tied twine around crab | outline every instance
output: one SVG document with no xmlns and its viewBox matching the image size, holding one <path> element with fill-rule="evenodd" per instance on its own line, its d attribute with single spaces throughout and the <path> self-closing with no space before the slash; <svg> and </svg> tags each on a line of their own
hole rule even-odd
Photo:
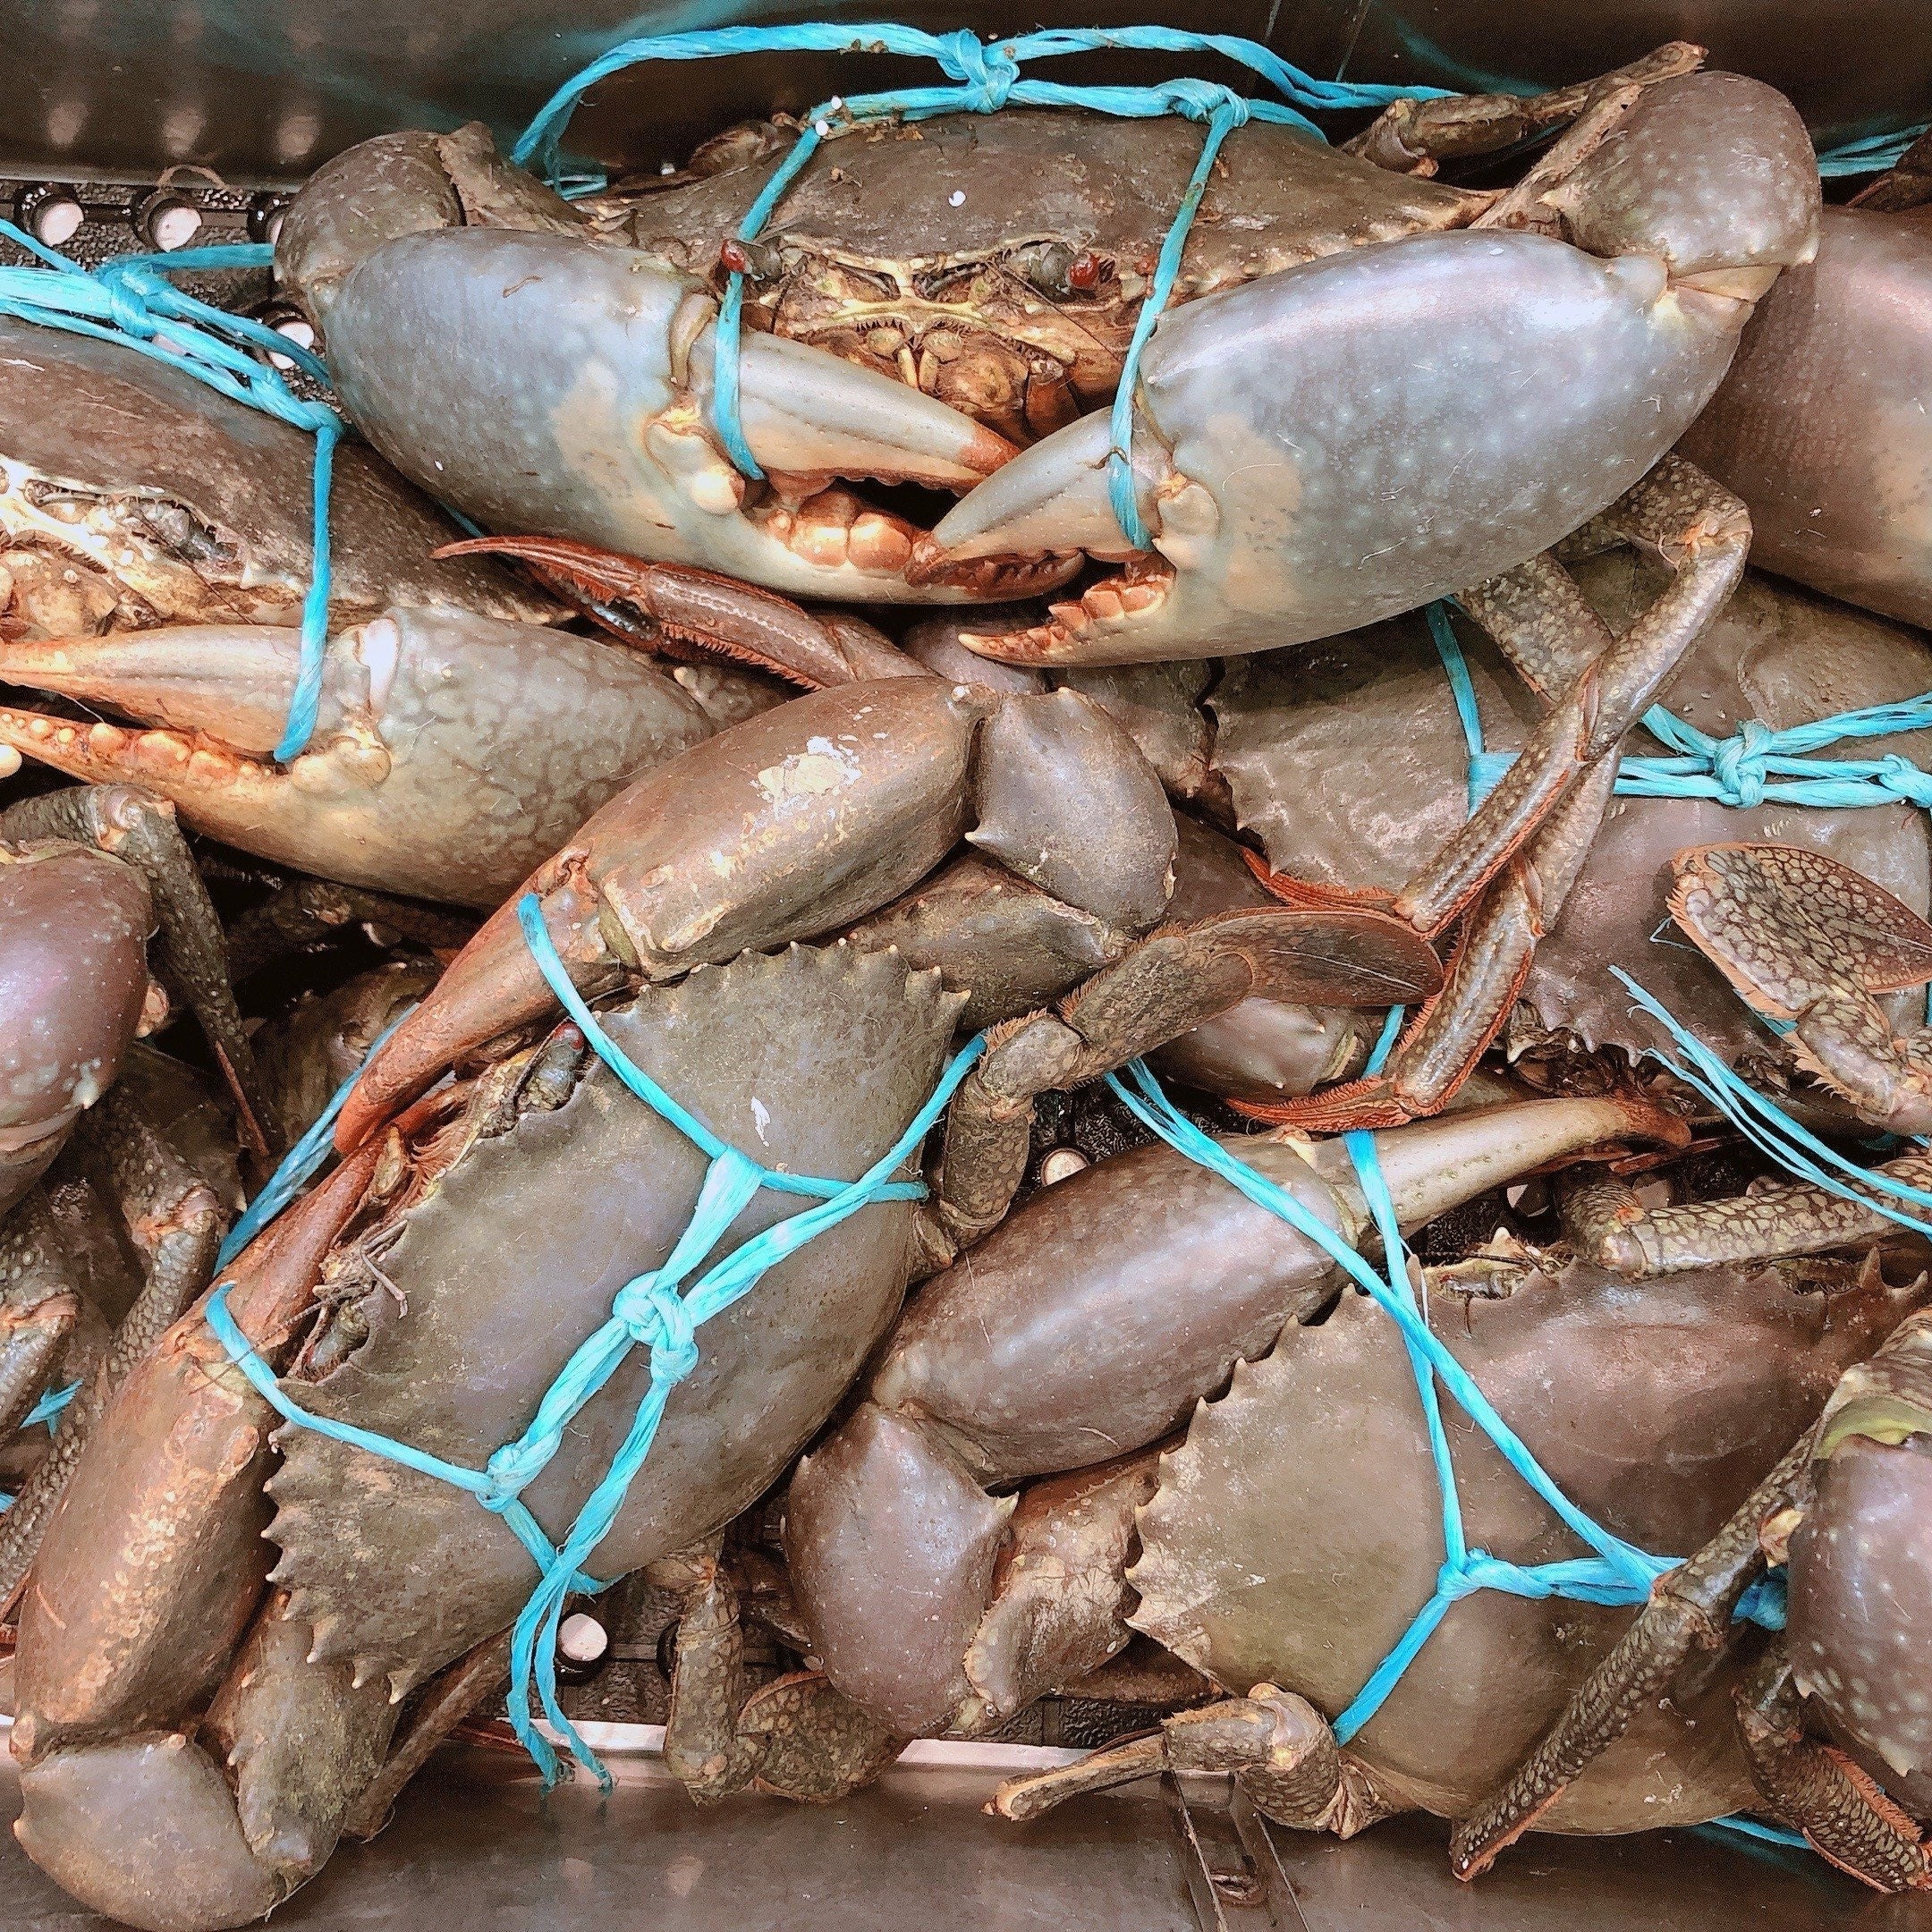
<svg viewBox="0 0 1932 1932">
<path fill-rule="evenodd" d="M 710 1163 L 690 1220 L 664 1263 L 619 1288 L 606 1322 L 580 1345 L 541 1398 L 523 1435 L 493 1453 L 481 1470 L 455 1464 L 394 1438 L 305 1411 L 285 1390 L 228 1311 L 226 1281 L 216 1286 L 203 1311 L 208 1326 L 248 1382 L 286 1421 L 462 1488 L 504 1522 L 527 1549 L 540 1575 L 513 1630 L 508 1717 L 548 1784 L 564 1769 L 555 1748 L 530 1718 L 533 1687 L 547 1724 L 606 1790 L 610 1775 L 559 1707 L 555 1654 L 564 1606 L 571 1595 L 608 1587 L 584 1569 L 607 1532 L 649 1453 L 670 1394 L 699 1365 L 698 1327 L 749 1293 L 771 1267 L 872 1202 L 924 1199 L 924 1182 L 896 1178 L 985 1048 L 982 1034 L 953 1056 L 931 1095 L 894 1144 L 859 1178 L 850 1182 L 768 1169 L 717 1136 L 632 1062 L 606 1033 L 572 986 L 544 926 L 538 899 L 527 894 L 517 905 L 523 937 L 552 991 L 596 1054 L 626 1087 L 706 1155 Z M 649 1352 L 649 1380 L 622 1445 L 559 1544 L 554 1546 L 521 1496 L 562 1449 L 569 1425 L 639 1346 Z M 327 1129 L 355 1080 L 352 1078 L 229 1238 L 222 1266 L 287 1202 L 327 1151 Z M 762 1189 L 810 1198 L 815 1204 L 770 1226 L 698 1272 L 748 1203 Z"/>
<path fill-rule="evenodd" d="M 885 53 L 933 60 L 953 83 L 833 98 L 804 116 L 799 139 L 753 202 L 736 232 L 739 243 L 755 242 L 785 193 L 826 140 L 866 126 L 918 121 L 956 113 L 995 114 L 1010 105 L 1075 109 L 1127 118 L 1184 117 L 1207 125 L 1201 152 L 1167 231 L 1123 362 L 1111 419 L 1108 489 L 1115 519 L 1135 549 L 1149 549 L 1153 539 L 1138 506 L 1130 452 L 1140 358 L 1178 279 L 1186 242 L 1224 137 L 1251 119 L 1292 125 L 1326 140 L 1302 110 L 1341 111 L 1385 107 L 1399 98 L 1445 98 L 1449 89 L 1318 80 L 1252 40 L 1153 26 L 1053 30 L 986 42 L 966 29 L 938 36 L 887 21 L 851 26 L 746 27 L 645 38 L 619 45 L 556 90 L 513 149 L 513 159 L 558 179 L 561 136 L 583 94 L 599 80 L 635 65 L 752 52 Z M 1106 49 L 1216 54 L 1261 76 L 1281 91 L 1283 101 L 1247 98 L 1219 84 L 1184 77 L 1156 86 L 1072 86 L 1030 79 L 1022 72 L 1028 62 Z M 738 366 L 745 272 L 733 268 L 717 313 L 713 425 L 733 465 L 749 479 L 764 477 L 741 431 Z"/>
<path fill-rule="evenodd" d="M 1445 1557 L 1435 1589 L 1392 1650 L 1332 1724 L 1335 1739 L 1345 1745 L 1371 1721 L 1455 1602 L 1487 1589 L 1538 1600 L 1553 1597 L 1605 1606 L 1640 1605 L 1648 1600 L 1653 1584 L 1682 1560 L 1652 1555 L 1614 1535 L 1569 1499 L 1431 1328 L 1408 1278 L 1406 1250 L 1371 1131 L 1357 1130 L 1343 1136 L 1359 1187 L 1382 1241 L 1386 1273 L 1379 1275 L 1353 1247 L 1283 1189 L 1207 1134 L 1174 1107 L 1145 1063 L 1137 1060 L 1106 1082 L 1138 1120 L 1178 1153 L 1217 1175 L 1318 1246 L 1395 1322 L 1412 1368 L 1440 1493 Z M 1469 1546 L 1439 1394 L 1445 1393 L 1546 1505 L 1595 1555 L 1533 1565 L 1518 1564 Z M 1752 1583 L 1734 1615 L 1774 1631 L 1784 1627 L 1784 1589 L 1783 1574 L 1774 1572 Z M 1712 1821 L 1750 1835 L 1803 1849 L 1805 1838 L 1757 1820 L 1740 1818 Z M 1368 1065 L 1373 1073 L 1394 1042 L 1394 1028 L 1388 1028 Z"/>
</svg>

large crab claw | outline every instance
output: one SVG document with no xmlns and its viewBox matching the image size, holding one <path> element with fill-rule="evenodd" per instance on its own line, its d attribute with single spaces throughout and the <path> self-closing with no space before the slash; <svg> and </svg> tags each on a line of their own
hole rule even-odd
<svg viewBox="0 0 1932 1932">
<path fill-rule="evenodd" d="M 301 643 L 295 631 L 253 625 L 176 626 L 46 642 L 0 643 L 0 681 L 62 694 L 156 728 L 80 721 L 0 708 L 0 743 L 89 783 L 132 782 L 171 801 L 189 826 L 280 863 L 377 890 L 492 907 L 588 816 L 637 774 L 708 736 L 713 725 L 697 701 L 645 659 L 619 647 L 544 627 L 444 611 L 397 609 L 341 633 L 326 648 L 318 728 L 309 748 L 284 767 L 271 761 L 296 684 Z"/>
<path fill-rule="evenodd" d="M 867 508 L 832 479 L 869 479 L 946 489 L 968 488 L 1012 456 L 1010 443 L 947 406 L 809 345 L 750 333 L 739 344 L 740 411 L 747 445 L 772 482 L 761 491 L 734 470 L 712 428 L 716 305 L 703 287 L 651 256 L 564 235 L 479 227 L 404 234 L 379 247 L 347 275 L 327 316 L 328 359 L 344 408 L 377 448 L 440 499 L 489 527 L 575 537 L 653 560 L 699 564 L 786 592 L 856 602 L 968 601 L 1029 596 L 1066 580 L 1079 561 L 974 562 L 914 590 L 904 572 L 919 532 L 900 517 Z"/>
<path fill-rule="evenodd" d="M 1696 75 L 1657 84 L 1558 180 L 1513 211 L 1569 238 L 1490 227 L 1417 236 L 1320 258 L 1190 303 L 1165 317 L 1148 346 L 1134 401 L 1131 456 L 1137 500 L 1154 548 L 1030 631 L 968 640 L 987 656 L 1020 663 L 1092 664 L 1230 655 L 1330 636 L 1407 610 L 1516 566 L 1603 510 L 1657 462 L 1703 407 L 1728 367 L 1744 318 L 1781 264 L 1808 258 L 1817 244 L 1817 187 L 1802 124 L 1775 91 L 1732 75 Z M 949 571 L 971 559 L 1080 544 L 1103 555 L 1123 553 L 1109 501 L 1109 421 L 1098 415 L 1073 423 L 1024 452 L 953 509 L 922 547 L 913 571 Z M 1697 200 L 1683 187 L 1688 153 L 1704 165 Z"/>
</svg>

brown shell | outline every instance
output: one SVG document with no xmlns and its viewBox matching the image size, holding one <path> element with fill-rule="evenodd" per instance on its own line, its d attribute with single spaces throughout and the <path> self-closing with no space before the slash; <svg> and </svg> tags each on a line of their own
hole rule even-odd
<svg viewBox="0 0 1932 1932">
<path fill-rule="evenodd" d="M 472 1141 L 422 1197 L 364 1241 L 386 1279 L 362 1300 L 370 1336 L 324 1380 L 288 1385 L 298 1402 L 474 1469 L 521 1431 L 569 1355 L 606 1319 L 618 1288 L 664 1261 L 689 1219 L 707 1165 L 699 1151 L 597 1063 L 559 1109 L 522 1114 L 506 1131 Z M 932 973 L 911 974 L 895 954 L 839 947 L 744 958 L 646 994 L 603 1022 L 627 1054 L 719 1134 L 773 1167 L 852 1179 L 891 1147 L 935 1085 L 960 1004 Z M 776 1266 L 750 1293 L 699 1330 L 699 1366 L 673 1394 L 652 1453 L 594 1561 L 612 1579 L 717 1528 L 755 1500 L 824 1420 L 901 1301 L 911 1208 L 894 1201 L 869 1207 Z M 284 1462 L 269 1486 L 292 1614 L 315 1624 L 318 1657 L 354 1657 L 359 1680 L 382 1671 L 399 1692 L 507 1623 L 533 1588 L 536 1572 L 519 1541 L 463 1490 L 292 1427 L 277 1436 Z M 648 1352 L 636 1349 L 571 1426 L 564 1448 L 523 1496 L 553 1540 L 561 1535 L 609 1464 L 647 1387 Z M 806 1206 L 798 1196 L 761 1191 L 733 1227 L 730 1247 Z"/>
<path fill-rule="evenodd" d="M 1184 1446 L 1165 1460 L 1161 1492 L 1140 1516 L 1144 1556 L 1130 1575 L 1143 1599 L 1131 1622 L 1236 1693 L 1271 1680 L 1339 1715 L 1433 1593 L 1444 1553 L 1440 1499 L 1410 1363 L 1393 1323 L 1367 1298 L 1351 1293 L 1318 1327 L 1289 1327 L 1268 1357 L 1237 1368 L 1228 1394 L 1198 1408 Z M 1575 1265 L 1558 1277 L 1531 1275 L 1508 1300 L 1436 1302 L 1431 1325 L 1564 1492 L 1613 1532 L 1660 1555 L 1686 1555 L 1710 1536 L 1823 1405 L 1844 1366 L 1872 1352 L 1899 1316 L 1900 1300 L 1879 1285 L 1825 1297 L 1793 1294 L 1775 1275 L 1712 1270 L 1636 1287 L 1608 1273 Z M 1352 1748 L 1411 1801 L 1441 1815 L 1461 1815 L 1503 1778 L 1631 1622 L 1632 1611 L 1482 1592 L 1457 1602 Z M 1726 1715 L 1734 1667 L 1726 1665 L 1676 1705 L 1647 1715 L 1539 1822 L 1540 1828 L 1621 1832 L 1707 1818 L 1752 1803 L 1751 1786 Z M 1470 1546 L 1525 1564 L 1588 1554 L 1445 1397 L 1444 1407 Z"/>
<path fill-rule="evenodd" d="M 1046 433 L 1110 394 L 1157 255 L 1199 154 L 1202 130 L 1180 119 L 1127 121 L 1081 113 L 1012 108 L 996 117 L 953 116 L 827 141 L 787 192 L 761 239 L 777 255 L 777 273 L 748 287 L 750 320 L 905 379 L 1022 439 Z M 1190 237 L 1174 300 L 1181 301 L 1355 245 L 1467 224 L 1489 198 L 1385 172 L 1287 127 L 1255 123 L 1229 136 Z M 779 164 L 775 158 L 616 205 L 600 204 L 606 225 L 698 275 L 716 275 L 719 251 Z M 1090 292 L 1048 295 L 1023 272 L 1043 244 L 1097 258 L 1100 277 Z"/>
<path fill-rule="evenodd" d="M 1210 703 L 1220 724 L 1215 764 L 1229 784 L 1240 824 L 1258 835 L 1275 869 L 1326 885 L 1396 889 L 1453 835 L 1467 815 L 1467 752 L 1449 686 L 1420 613 L 1315 645 L 1230 662 Z M 1569 1030 L 1585 1044 L 1647 1047 L 1658 1042 L 1606 968 L 1621 966 L 1727 1059 L 1771 1043 L 1716 970 L 1674 928 L 1667 902 L 1673 854 L 1689 846 L 1728 841 L 1771 842 L 1826 852 L 1922 914 L 1932 902 L 1932 868 L 1924 815 L 1908 805 L 1839 810 L 1776 804 L 1734 810 L 1711 801 L 1616 798 L 1555 929 L 1541 942 L 1524 996 L 1546 1028 Z M 1921 634 L 1752 572 L 1686 661 L 1663 700 L 1679 717 L 1721 737 L 1751 716 L 1779 729 L 1932 690 L 1932 648 Z M 1520 750 L 1538 715 L 1526 689 L 1475 624 L 1456 619 L 1490 750 Z M 1588 597 L 1619 631 L 1657 591 L 1661 572 L 1620 551 L 1574 566 Z M 1932 733 L 1916 733 L 1848 743 L 1820 755 L 1877 758 L 1897 751 L 1923 767 L 1932 760 Z M 1630 753 L 1655 755 L 1665 750 L 1640 729 L 1627 741 Z"/>
</svg>

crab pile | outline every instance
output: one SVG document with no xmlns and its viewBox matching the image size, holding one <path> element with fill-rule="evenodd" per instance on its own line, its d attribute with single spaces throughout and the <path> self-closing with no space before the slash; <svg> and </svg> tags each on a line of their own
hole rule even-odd
<svg viewBox="0 0 1932 1932">
<path fill-rule="evenodd" d="M 1132 388 L 1125 463 L 1143 542 L 1116 520 L 1110 407 L 1199 132 L 1030 107 L 856 129 L 816 153 L 754 242 L 734 237 L 798 132 L 781 120 L 722 132 L 679 171 L 565 200 L 472 128 L 380 137 L 322 167 L 281 222 L 275 295 L 313 326 L 343 417 L 318 729 L 281 760 L 312 558 L 306 437 L 109 340 L 0 322 L 0 1432 L 11 1494 L 0 1535 L 24 1851 L 88 1907 L 155 1932 L 256 1921 L 388 1811 L 440 1742 L 495 1725 L 538 1538 L 563 1547 L 649 1402 L 663 1417 L 572 1599 L 560 1710 L 664 1724 L 664 1759 L 694 1797 L 841 1798 L 921 1738 L 1073 1738 L 1101 1748 L 992 1795 L 1010 1820 L 1163 1769 L 1225 1774 L 1277 1825 L 1349 1835 L 1404 1809 L 1452 1819 L 1453 1868 L 1473 1877 L 1527 1829 L 1605 1835 L 1750 1814 L 1884 1891 L 1932 1885 L 1932 1251 L 1901 1199 L 1932 1187 L 1932 845 L 1914 779 L 1932 753 L 1932 160 L 1825 208 L 1807 130 L 1784 97 L 1677 45 L 1561 97 L 1401 102 L 1340 148 L 1262 121 L 1229 136 Z M 656 1289 L 717 1169 L 625 1067 L 758 1165 L 716 1246 L 726 1257 L 794 1211 L 775 1175 L 857 1182 L 902 1143 L 966 1038 L 978 1054 L 902 1182 L 777 1261 L 693 1336 Z M 1478 1587 L 1589 1552 L 1488 1433 L 1432 1434 L 1402 1330 L 1336 1263 L 1352 1249 L 1401 1282 L 1402 1234 L 1419 1319 L 1583 1518 L 1659 1563 L 1643 1602 Z M 1619 793 L 1657 702 L 1718 741 L 1900 706 L 1858 752 L 1896 778 L 1893 803 L 1796 802 L 1758 768 L 1707 796 Z M 1843 1185 L 1781 1174 L 1686 1078 L 1618 975 L 1640 980 L 1713 1057 L 1851 1163 Z M 489 1505 L 369 1439 L 492 1473 L 614 1306 L 637 1343 Z M 1255 1191 L 1148 1131 L 1103 1078 L 1147 1067 Z M 251 1240 L 224 1241 L 291 1147 L 328 1137 L 334 1160 Z M 1451 1599 L 1364 1719 L 1346 1715 L 1436 1590 Z M 742 333 L 721 343 L 719 301 L 743 276 Z"/>
</svg>

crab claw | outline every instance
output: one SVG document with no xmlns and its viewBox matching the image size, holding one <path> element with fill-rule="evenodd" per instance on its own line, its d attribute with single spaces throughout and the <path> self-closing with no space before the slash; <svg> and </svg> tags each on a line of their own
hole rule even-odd
<svg viewBox="0 0 1932 1932">
<path fill-rule="evenodd" d="M 1703 408 L 1725 372 L 1752 303 L 1783 267 L 1816 250 L 1818 182 L 1802 123 L 1775 91 L 1736 76 L 1699 74 L 1660 82 L 1555 180 L 1532 171 L 1517 214 L 1568 237 L 1497 227 L 1422 234 L 1325 257 L 1189 303 L 1164 317 L 1142 360 L 1131 438 L 1136 501 L 1156 552 L 1023 633 L 966 640 L 986 655 L 1013 662 L 1087 665 L 1231 655 L 1335 635 L 1408 610 L 1521 564 L 1606 507 L 1655 465 Z M 1109 512 L 1106 426 L 1084 419 L 1028 449 L 945 517 L 915 562 L 921 572 L 1054 542 L 1078 542 L 1117 556 L 1123 542 Z"/>
<path fill-rule="evenodd" d="M 831 612 L 819 618 L 786 597 L 691 566 L 655 564 L 563 538 L 484 537 L 446 546 L 436 553 L 438 558 L 484 553 L 511 557 L 526 564 L 550 588 L 622 639 L 675 657 L 719 658 L 755 667 L 814 690 L 872 677 L 930 674 L 864 621 Z"/>
<path fill-rule="evenodd" d="M 1163 320 L 1144 361 L 1133 441 L 1138 504 L 1157 552 L 1120 578 L 1098 582 L 1030 632 L 965 640 L 988 656 L 1018 663 L 1097 664 L 1235 654 L 1332 635 L 1390 616 L 1513 566 L 1558 539 L 1636 482 L 1686 427 L 1723 376 L 1735 337 L 1731 323 L 1677 301 L 1660 266 L 1644 258 L 1606 263 L 1538 234 L 1459 232 L 1411 238 L 1322 258 L 1189 304 Z M 1055 527 L 1085 535 L 1112 524 L 1103 433 L 1084 419 L 1033 445 L 942 520 L 920 559 L 926 569 L 1024 547 Z"/>
<path fill-rule="evenodd" d="M 629 778 L 708 736 L 710 720 L 682 687 L 631 651 L 547 628 L 445 612 L 396 609 L 336 636 L 325 654 L 320 714 L 310 748 L 283 767 L 271 762 L 296 686 L 301 646 L 297 631 L 252 625 L 183 626 L 0 647 L 0 682 L 55 692 L 140 720 L 147 729 L 0 708 L 0 743 L 88 783 L 134 783 L 171 801 L 190 827 L 283 864 L 377 890 L 491 907 Z"/>
<path fill-rule="evenodd" d="M 698 564 L 789 593 L 859 602 L 972 601 L 1028 596 L 1067 580 L 1079 559 L 983 561 L 946 572 L 928 589 L 915 591 L 905 572 L 919 532 L 902 518 L 867 507 L 832 479 L 850 477 L 955 490 L 971 486 L 1013 455 L 1012 444 L 950 407 L 811 346 L 752 332 L 739 343 L 740 413 L 745 441 L 771 483 L 761 490 L 736 471 L 712 427 L 716 305 L 702 285 L 652 256 L 564 235 L 477 227 L 402 235 L 375 250 L 346 277 L 329 315 L 327 350 L 341 398 L 352 419 L 408 476 L 485 525 L 577 538 L 656 561 Z"/>
<path fill-rule="evenodd" d="M 816 691 L 748 718 L 636 782 L 580 826 L 569 846 L 536 870 L 526 885 L 572 982 L 589 997 L 630 975 L 668 981 L 699 965 L 844 928 L 924 878 L 965 833 L 975 729 L 990 708 L 985 698 L 931 677 L 893 677 Z M 555 996 L 530 956 L 515 900 L 500 907 L 450 966 L 436 987 L 367 1063 L 337 1122 L 336 1144 L 347 1151 L 454 1063 L 495 1039 L 555 1011 Z"/>
</svg>

